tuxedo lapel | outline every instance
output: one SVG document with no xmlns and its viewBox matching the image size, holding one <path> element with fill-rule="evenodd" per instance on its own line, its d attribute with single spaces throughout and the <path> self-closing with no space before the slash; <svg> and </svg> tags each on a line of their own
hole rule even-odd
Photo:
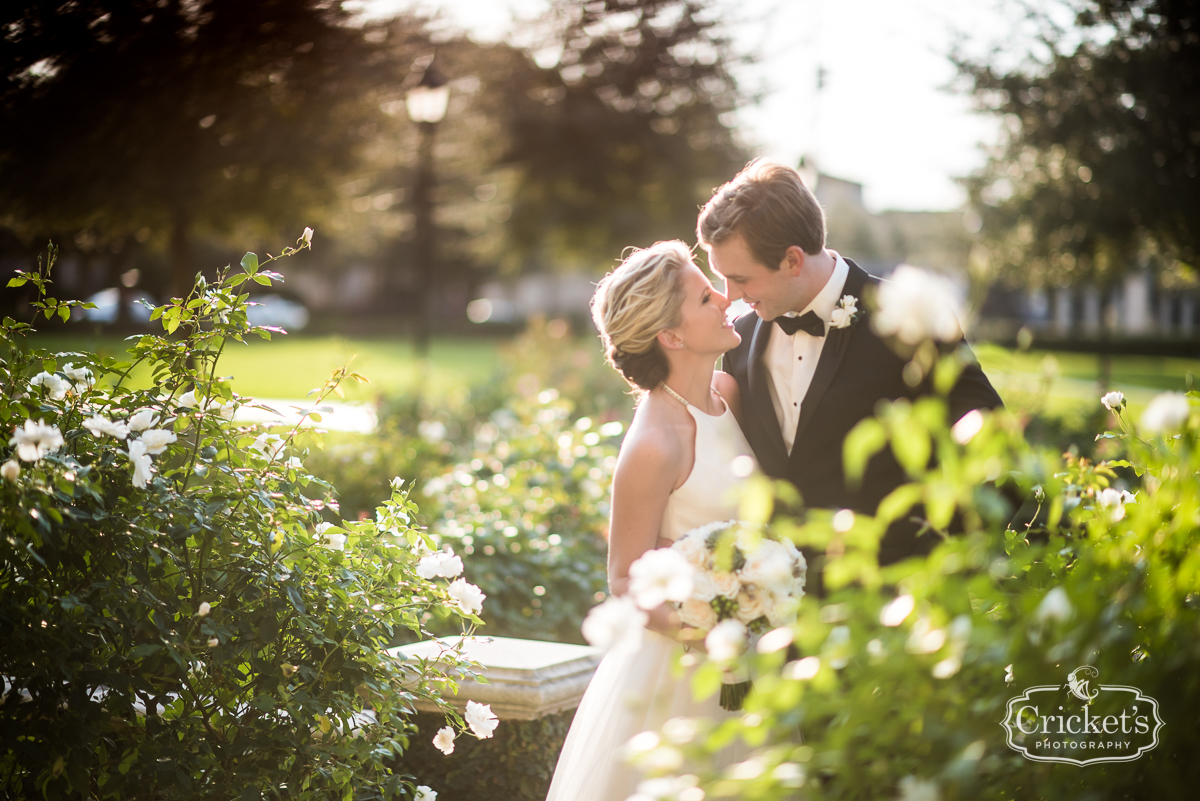
<svg viewBox="0 0 1200 801">
<path fill-rule="evenodd" d="M 756 320 L 751 339 L 747 367 L 747 374 L 749 389 L 748 405 L 750 414 L 754 415 L 766 433 L 772 450 L 781 463 L 786 463 L 787 452 L 771 398 L 769 386 L 769 372 L 763 360 L 769 338 L 772 332 L 773 324 L 760 318 Z"/>
<path fill-rule="evenodd" d="M 794 459 L 802 450 L 802 434 L 811 422 L 823 397 L 829 388 L 841 364 L 848 345 L 858 326 L 870 324 L 865 318 L 863 293 L 868 277 L 867 273 L 851 260 L 846 259 L 849 269 L 842 295 L 850 294 L 857 298 L 861 318 L 845 328 L 832 328 L 829 332 L 810 385 L 803 400 L 791 455 Z"/>
</svg>

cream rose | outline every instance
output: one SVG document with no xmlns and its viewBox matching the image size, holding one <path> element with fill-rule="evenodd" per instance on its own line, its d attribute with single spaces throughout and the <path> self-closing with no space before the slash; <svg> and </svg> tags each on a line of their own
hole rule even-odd
<svg viewBox="0 0 1200 801">
<path fill-rule="evenodd" d="M 712 629 L 717 623 L 716 614 L 709 602 L 693 597 L 684 602 L 680 609 L 680 615 L 684 624 L 705 631 Z"/>
</svg>

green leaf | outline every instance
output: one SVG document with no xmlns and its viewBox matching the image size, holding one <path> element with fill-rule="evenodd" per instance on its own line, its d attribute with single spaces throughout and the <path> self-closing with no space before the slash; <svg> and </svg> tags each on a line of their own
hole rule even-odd
<svg viewBox="0 0 1200 801">
<path fill-rule="evenodd" d="M 227 280 L 227 284 L 232 287 L 237 286 L 249 279 L 251 276 L 247 273 L 233 275 Z"/>
<path fill-rule="evenodd" d="M 253 278 L 254 281 L 262 285 L 269 286 L 271 285 L 271 280 L 269 276 L 263 275 L 255 275 Z"/>
<path fill-rule="evenodd" d="M 247 252 L 243 257 L 240 263 L 242 268 L 249 274 L 253 274 L 259 269 L 259 263 L 257 255 L 252 252 Z"/>
<path fill-rule="evenodd" d="M 23 277 L 11 278 L 6 286 L 10 287 L 10 288 L 23 286 L 27 281 L 28 279 Z"/>
<path fill-rule="evenodd" d="M 931 443 L 925 426 L 919 423 L 916 415 L 911 415 L 905 420 L 898 420 L 891 427 L 891 447 L 899 462 L 910 476 L 915 477 L 921 475 L 928 465 L 931 451 Z"/>
<path fill-rule="evenodd" d="M 69 306 L 63 306 L 58 309 L 58 314 L 62 321 L 66 322 L 69 320 L 71 313 Z"/>
<path fill-rule="evenodd" d="M 134 647 L 129 653 L 130 659 L 138 659 L 152 654 L 160 650 L 162 646 L 156 643 L 147 643 Z"/>
<path fill-rule="evenodd" d="M 920 501 L 924 493 L 922 485 L 910 483 L 902 485 L 891 492 L 880 502 L 876 515 L 877 520 L 886 525 L 897 519 L 911 509 L 914 505 Z"/>
<path fill-rule="evenodd" d="M 861 481 L 867 462 L 875 454 L 886 444 L 886 432 L 881 422 L 874 418 L 867 418 L 858 423 L 846 437 L 843 447 L 844 472 L 848 480 L 856 485 Z"/>
</svg>

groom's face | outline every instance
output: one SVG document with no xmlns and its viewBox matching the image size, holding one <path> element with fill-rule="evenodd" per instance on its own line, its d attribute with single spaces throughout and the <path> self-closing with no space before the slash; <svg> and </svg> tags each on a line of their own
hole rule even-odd
<svg viewBox="0 0 1200 801">
<path fill-rule="evenodd" d="M 760 318 L 769 321 L 794 309 L 796 292 L 794 270 L 787 258 L 779 265 L 779 269 L 770 269 L 755 258 L 740 234 L 735 234 L 723 243 L 711 245 L 708 250 L 709 266 L 725 283 L 725 293 L 730 301 L 743 300 L 752 307 Z"/>
</svg>

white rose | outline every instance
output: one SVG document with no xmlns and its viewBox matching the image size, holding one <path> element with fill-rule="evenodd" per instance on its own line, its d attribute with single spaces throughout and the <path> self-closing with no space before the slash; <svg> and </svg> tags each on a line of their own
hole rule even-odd
<svg viewBox="0 0 1200 801">
<path fill-rule="evenodd" d="M 714 580 L 714 574 L 708 570 L 700 570 L 693 576 L 693 590 L 691 598 L 706 602 L 710 602 L 720 594 L 717 585 Z"/>
<path fill-rule="evenodd" d="M 76 391 L 80 391 L 91 388 L 96 383 L 91 370 L 85 367 L 75 368 L 72 363 L 68 363 L 63 368 L 63 373 L 74 383 Z"/>
<path fill-rule="evenodd" d="M 35 423 L 32 419 L 27 419 L 22 427 L 15 428 L 13 437 L 9 440 L 9 445 L 17 447 L 17 457 L 23 461 L 38 461 L 51 452 L 57 451 L 65 443 L 60 430 L 55 426 L 47 426 L 41 419 Z"/>
<path fill-rule="evenodd" d="M 879 335 L 885 337 L 895 336 L 907 345 L 916 345 L 931 339 L 947 342 L 957 341 L 963 335 L 955 310 L 957 303 L 955 290 L 949 280 L 941 276 L 903 263 L 896 268 L 888 279 L 880 283 L 877 298 L 879 308 L 873 319 L 874 328 Z"/>
<path fill-rule="evenodd" d="M 151 429 L 145 431 L 140 438 L 146 448 L 147 452 L 153 455 L 161 454 L 169 444 L 176 442 L 177 438 L 175 434 L 164 429 Z"/>
<path fill-rule="evenodd" d="M 830 323 L 833 328 L 838 329 L 844 328 L 849 326 L 851 321 L 851 313 L 844 309 L 840 308 L 836 308 L 831 312 Z"/>
<path fill-rule="evenodd" d="M 781 543 L 770 540 L 763 540 L 754 552 L 747 554 L 745 563 L 740 572 L 743 581 L 757 586 L 765 590 L 784 592 L 790 587 L 793 577 L 793 559 Z"/>
<path fill-rule="evenodd" d="M 648 621 L 648 615 L 638 607 L 629 597 L 611 597 L 589 611 L 581 627 L 582 634 L 589 644 L 599 649 L 629 652 L 636 651 L 642 644 L 645 626 Z"/>
<path fill-rule="evenodd" d="M 206 617 L 211 611 L 211 606 L 209 602 L 202 602 L 199 606 L 197 613 L 197 617 Z"/>
<path fill-rule="evenodd" d="M 302 233 L 301 241 L 303 246 L 310 246 L 314 232 L 311 227 L 305 227 Z"/>
<path fill-rule="evenodd" d="M 741 582 L 736 574 L 732 572 L 712 572 L 711 579 L 719 595 L 728 598 L 735 598 L 741 587 Z"/>
<path fill-rule="evenodd" d="M 179 396 L 176 402 L 179 406 L 190 409 L 199 407 L 199 402 L 193 389 Z"/>
<path fill-rule="evenodd" d="M 0 475 L 5 480 L 15 483 L 20 474 L 20 464 L 15 460 L 9 459 L 0 466 Z"/>
<path fill-rule="evenodd" d="M 144 488 L 149 482 L 151 478 L 151 469 L 152 461 L 144 443 L 139 440 L 134 440 L 129 443 L 127 454 L 134 468 L 132 481 L 135 487 Z"/>
<path fill-rule="evenodd" d="M 902 778 L 899 783 L 900 796 L 899 801 L 940 801 L 941 797 L 939 784 L 935 781 L 909 775 Z"/>
<path fill-rule="evenodd" d="M 1052 621 L 1065 622 L 1073 616 L 1073 607 L 1066 592 L 1059 586 L 1047 593 L 1037 608 L 1035 616 L 1039 622 Z"/>
<path fill-rule="evenodd" d="M 765 614 L 770 625 L 776 628 L 793 624 L 797 617 L 800 599 L 804 593 L 802 588 L 790 594 L 782 597 L 777 597 L 773 595 L 768 595 L 765 600 Z"/>
<path fill-rule="evenodd" d="M 257 451 L 263 456 L 269 460 L 274 460 L 279 458 L 286 447 L 286 442 L 277 435 L 273 434 L 261 434 L 248 446 Z"/>
<path fill-rule="evenodd" d="M 152 409 L 144 408 L 134 413 L 128 420 L 128 428 L 132 431 L 141 431 L 152 427 L 157 421 L 157 417 Z"/>
<path fill-rule="evenodd" d="M 1121 391 L 1110 391 L 1101 397 L 1101 402 L 1108 411 L 1117 411 L 1125 404 L 1125 397 Z"/>
<path fill-rule="evenodd" d="M 481 704 L 474 701 L 468 701 L 465 712 L 464 717 L 468 725 L 476 736 L 481 739 L 491 738 L 499 722 L 488 704 Z"/>
<path fill-rule="evenodd" d="M 68 391 L 72 388 L 70 382 L 54 374 L 44 371 L 34 376 L 29 382 L 31 386 L 42 386 L 47 390 L 52 400 L 62 400 Z"/>
<path fill-rule="evenodd" d="M 711 658 L 718 661 L 728 661 L 736 658 L 745 650 L 747 638 L 747 631 L 745 625 L 736 619 L 727 619 L 717 624 L 708 634 L 705 639 L 705 646 L 708 653 Z"/>
<path fill-rule="evenodd" d="M 436 577 L 453 578 L 460 575 L 463 571 L 464 567 L 460 557 L 454 554 L 451 549 L 435 552 L 423 557 L 419 561 L 416 572 L 421 578 L 432 579 Z"/>
<path fill-rule="evenodd" d="M 447 726 L 440 729 L 433 739 L 433 745 L 445 755 L 451 754 L 455 748 L 455 732 L 451 727 Z"/>
<path fill-rule="evenodd" d="M 688 626 L 704 631 L 708 631 L 716 625 L 717 621 L 716 614 L 710 602 L 693 597 L 684 602 L 680 609 L 680 615 L 682 622 Z"/>
<path fill-rule="evenodd" d="M 674 543 L 672 549 L 678 552 L 698 571 L 704 571 L 708 566 L 710 553 L 702 538 L 691 536 L 685 536 Z"/>
<path fill-rule="evenodd" d="M 1113 488 L 1106 488 L 1097 493 L 1096 500 L 1100 508 L 1107 510 L 1110 518 L 1114 523 L 1123 519 L 1126 513 L 1125 504 L 1136 502 L 1136 496 L 1131 493 Z"/>
<path fill-rule="evenodd" d="M 83 425 L 92 433 L 94 437 L 106 436 L 110 436 L 122 441 L 128 436 L 129 430 L 128 426 L 124 423 L 112 421 L 98 414 L 83 422 Z"/>
<path fill-rule="evenodd" d="M 742 622 L 748 624 L 765 615 L 766 609 L 764 603 L 763 593 L 758 589 L 746 587 L 738 594 L 736 616 Z"/>
<path fill-rule="evenodd" d="M 1142 430 L 1149 434 L 1159 434 L 1172 432 L 1180 428 L 1187 420 L 1189 413 L 1189 404 L 1187 396 L 1180 393 L 1169 392 L 1160 394 L 1153 399 L 1142 414 L 1140 421 Z"/>
<path fill-rule="evenodd" d="M 459 578 L 450 584 L 447 590 L 450 597 L 464 614 L 479 614 L 482 610 L 482 606 L 486 596 L 478 587 L 465 581 L 465 579 Z"/>
<path fill-rule="evenodd" d="M 414 801 L 436 801 L 438 793 L 427 786 L 423 785 L 418 785 L 415 789 L 415 793 Z"/>
<path fill-rule="evenodd" d="M 653 609 L 668 601 L 683 602 L 692 595 L 695 570 L 682 554 L 672 549 L 654 549 L 646 552 L 629 567 L 630 591 L 639 607 L 647 610 Z"/>
</svg>

